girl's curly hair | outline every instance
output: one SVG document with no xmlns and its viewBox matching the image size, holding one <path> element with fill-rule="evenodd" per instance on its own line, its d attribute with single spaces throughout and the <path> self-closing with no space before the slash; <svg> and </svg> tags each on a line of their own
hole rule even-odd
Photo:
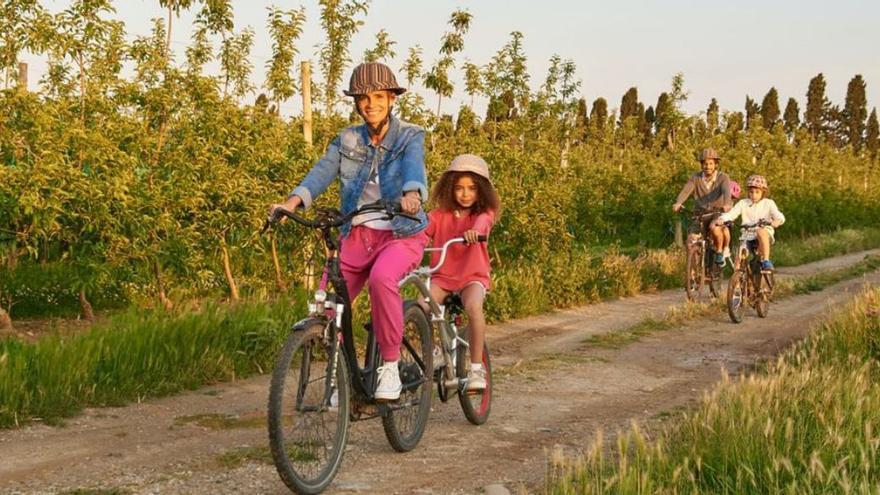
<svg viewBox="0 0 880 495">
<path fill-rule="evenodd" d="M 453 211 L 459 208 L 455 199 L 454 190 L 455 185 L 460 177 L 467 176 L 471 178 L 477 186 L 478 197 L 472 208 L 474 215 L 490 210 L 494 212 L 496 218 L 500 217 L 500 199 L 494 187 L 488 179 L 471 172 L 445 172 L 434 186 L 431 197 L 431 203 L 437 208 L 448 211 Z"/>
</svg>

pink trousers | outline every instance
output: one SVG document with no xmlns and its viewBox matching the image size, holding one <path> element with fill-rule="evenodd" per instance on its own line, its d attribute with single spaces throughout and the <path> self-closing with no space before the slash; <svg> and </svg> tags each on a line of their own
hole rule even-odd
<svg viewBox="0 0 880 495">
<path fill-rule="evenodd" d="M 372 229 L 366 226 L 360 225 L 353 227 L 348 236 L 342 239 L 340 251 L 340 265 L 352 302 L 357 296 L 368 281 L 371 307 L 372 323 L 381 356 L 386 361 L 393 361 L 399 358 L 403 332 L 403 306 L 398 284 L 405 274 L 420 263 L 428 239 L 424 231 L 406 238 L 394 238 L 392 231 Z"/>
</svg>

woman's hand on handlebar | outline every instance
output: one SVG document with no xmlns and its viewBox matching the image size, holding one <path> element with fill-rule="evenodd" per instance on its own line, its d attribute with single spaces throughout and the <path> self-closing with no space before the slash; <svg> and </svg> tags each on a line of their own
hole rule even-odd
<svg viewBox="0 0 880 495">
<path fill-rule="evenodd" d="M 415 215 L 419 210 L 421 206 L 421 202 L 420 193 L 417 191 L 409 191 L 403 195 L 400 202 L 401 210 L 405 213 L 412 215 Z"/>
<path fill-rule="evenodd" d="M 293 195 L 283 203 L 279 204 L 274 204 L 270 205 L 269 210 L 269 218 L 276 219 L 276 210 L 280 208 L 287 211 L 292 212 L 296 211 L 297 208 L 302 205 L 302 200 L 298 195 Z M 280 218 L 283 222 L 284 217 Z"/>
</svg>

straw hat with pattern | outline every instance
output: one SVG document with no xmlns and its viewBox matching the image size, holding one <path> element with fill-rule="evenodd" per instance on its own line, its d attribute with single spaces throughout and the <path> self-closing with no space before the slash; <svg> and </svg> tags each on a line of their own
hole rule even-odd
<svg viewBox="0 0 880 495">
<path fill-rule="evenodd" d="M 361 64 L 354 68 L 351 77 L 349 85 L 349 89 L 344 91 L 344 94 L 348 96 L 357 96 L 366 94 L 376 91 L 387 90 L 397 95 L 403 94 L 406 89 L 398 85 L 394 74 L 388 66 L 379 62 L 368 62 Z"/>
</svg>

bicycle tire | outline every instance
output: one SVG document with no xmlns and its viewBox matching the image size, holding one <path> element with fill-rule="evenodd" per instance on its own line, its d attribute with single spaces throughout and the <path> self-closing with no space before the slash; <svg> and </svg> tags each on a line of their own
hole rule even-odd
<svg viewBox="0 0 880 495">
<path fill-rule="evenodd" d="M 743 318 L 744 309 L 748 296 L 748 289 L 745 284 L 747 277 L 745 270 L 736 269 L 730 279 L 728 284 L 727 295 L 727 303 L 728 315 L 733 323 L 741 323 Z"/>
<path fill-rule="evenodd" d="M 474 425 L 482 425 L 488 420 L 491 410 L 493 380 L 490 353 L 488 346 L 484 339 L 482 364 L 486 372 L 486 387 L 481 393 L 469 394 L 464 390 L 459 391 L 459 401 L 463 412 L 467 420 Z M 459 378 L 466 378 L 471 362 L 469 346 L 459 345 L 456 350 L 457 354 L 456 363 L 456 373 Z M 469 332 L 465 330 L 465 339 L 469 341 Z"/>
<path fill-rule="evenodd" d="M 399 452 L 407 452 L 416 447 L 421 439 L 425 430 L 430 412 L 433 387 L 433 365 L 432 360 L 433 344 L 431 327 L 423 310 L 416 301 L 406 301 L 404 305 L 404 329 L 400 360 L 401 380 L 405 384 L 399 400 L 400 407 L 387 407 L 382 417 L 382 424 L 387 438 L 393 449 Z M 418 386 L 407 390 L 405 382 L 422 380 Z"/>
<path fill-rule="evenodd" d="M 707 249 L 705 257 L 706 277 L 708 281 L 708 286 L 710 295 L 713 299 L 720 297 L 722 292 L 721 288 L 723 276 L 723 266 L 719 267 L 715 262 L 715 253 L 714 249 Z"/>
<path fill-rule="evenodd" d="M 696 248 L 691 248 L 688 253 L 685 275 L 685 287 L 688 300 L 695 301 L 699 298 L 702 287 L 703 277 L 702 255 L 700 249 Z"/>
<path fill-rule="evenodd" d="M 760 318 L 766 318 L 769 312 L 769 286 L 765 281 L 765 277 L 769 276 L 759 272 L 759 276 L 755 278 L 755 308 L 757 313 Z"/>
<path fill-rule="evenodd" d="M 327 398 L 326 387 L 330 348 L 323 340 L 324 326 L 318 322 L 300 331 L 294 331 L 287 339 L 277 359 L 271 381 L 267 415 L 270 448 L 275 466 L 283 482 L 295 493 L 314 494 L 323 492 L 334 478 L 341 464 L 350 429 L 350 392 L 348 368 L 340 350 L 336 375 L 338 405 L 337 409 L 323 407 Z"/>
</svg>

